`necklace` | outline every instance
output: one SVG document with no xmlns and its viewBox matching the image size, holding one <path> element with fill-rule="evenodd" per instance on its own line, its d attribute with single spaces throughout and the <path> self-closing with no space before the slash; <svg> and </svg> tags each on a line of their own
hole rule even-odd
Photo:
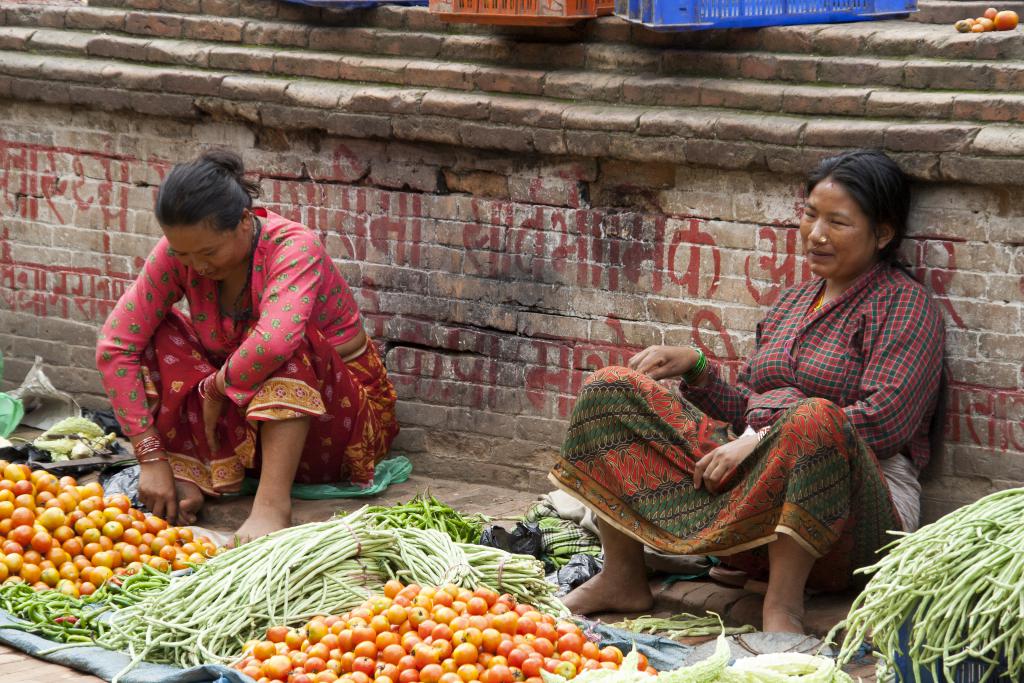
<svg viewBox="0 0 1024 683">
<path fill-rule="evenodd" d="M 247 321 L 252 318 L 253 312 L 251 296 L 249 296 L 255 251 L 261 231 L 261 223 L 258 217 L 251 215 L 254 224 L 248 258 L 248 268 L 245 283 L 234 300 L 232 310 L 225 314 L 235 323 Z M 244 297 L 246 302 L 245 308 L 241 308 Z"/>
</svg>

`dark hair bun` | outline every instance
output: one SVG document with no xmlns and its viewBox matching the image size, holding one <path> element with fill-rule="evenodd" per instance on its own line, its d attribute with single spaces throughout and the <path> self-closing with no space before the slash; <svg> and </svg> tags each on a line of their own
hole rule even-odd
<svg viewBox="0 0 1024 683">
<path fill-rule="evenodd" d="M 210 149 L 192 162 L 176 165 L 161 184 L 156 201 L 156 216 L 162 227 L 169 228 L 202 224 L 219 231 L 234 230 L 242 219 L 245 210 L 252 207 L 253 201 L 262 194 L 258 183 L 246 177 L 244 164 L 238 153 L 225 149 Z"/>
<path fill-rule="evenodd" d="M 245 177 L 245 169 L 243 159 L 236 153 L 227 149 L 214 148 L 206 151 L 200 156 L 198 161 L 212 164 L 222 169 L 234 179 L 246 192 L 253 199 L 260 197 L 261 189 L 257 183 Z"/>
</svg>

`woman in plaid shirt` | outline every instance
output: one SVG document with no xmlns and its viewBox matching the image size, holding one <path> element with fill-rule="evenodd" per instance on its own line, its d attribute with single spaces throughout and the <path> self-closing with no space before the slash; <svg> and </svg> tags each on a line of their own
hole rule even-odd
<svg viewBox="0 0 1024 683">
<path fill-rule="evenodd" d="M 838 591 L 850 585 L 853 570 L 872 562 L 889 529 L 916 529 L 919 511 L 917 475 L 929 460 L 943 373 L 944 328 L 941 314 L 922 286 L 894 262 L 909 216 L 909 182 L 894 162 L 879 151 L 853 151 L 826 160 L 810 175 L 800 233 L 813 278 L 783 293 L 758 327 L 755 350 L 732 384 L 698 350 L 653 346 L 632 357 L 629 368 L 611 367 L 596 371 L 580 392 L 561 454 L 550 475 L 556 485 L 590 505 L 600 517 L 606 567 L 564 600 L 574 612 L 643 611 L 652 605 L 641 552 L 642 543 L 669 554 L 716 554 L 732 566 L 769 577 L 763 612 L 763 630 L 802 632 L 804 587 Z M 663 387 L 658 380 L 682 376 L 681 399 Z"/>
</svg>

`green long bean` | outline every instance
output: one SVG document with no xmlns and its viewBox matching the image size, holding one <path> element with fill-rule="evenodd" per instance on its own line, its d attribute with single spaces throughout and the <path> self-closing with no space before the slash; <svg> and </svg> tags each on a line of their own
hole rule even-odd
<svg viewBox="0 0 1024 683">
<path fill-rule="evenodd" d="M 930 672 L 933 678 L 954 679 L 956 668 L 970 658 L 989 663 L 981 682 L 989 679 L 1003 660 L 1010 680 L 1024 680 L 1024 524 L 1024 489 L 1012 489 L 991 494 L 910 534 L 902 534 L 882 550 L 887 553 L 878 563 L 858 571 L 872 576 L 844 619 L 828 636 L 847 630 L 838 659 L 842 664 L 849 660 L 869 635 L 887 670 L 901 654 L 914 663 L 916 681 L 921 669 Z M 906 629 L 906 647 L 900 647 L 900 629 Z"/>
</svg>

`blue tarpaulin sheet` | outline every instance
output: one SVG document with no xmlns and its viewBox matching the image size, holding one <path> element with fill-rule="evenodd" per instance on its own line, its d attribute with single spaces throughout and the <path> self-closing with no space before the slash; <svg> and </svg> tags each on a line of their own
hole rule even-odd
<svg viewBox="0 0 1024 683">
<path fill-rule="evenodd" d="M 22 651 L 50 662 L 89 673 L 108 681 L 128 666 L 132 659 L 126 654 L 92 646 L 77 647 L 58 650 L 48 654 L 38 654 L 62 644 L 30 633 L 0 627 L 0 642 Z M 184 670 L 170 666 L 142 663 L 120 678 L 123 683 L 253 683 L 253 679 L 236 670 L 222 666 L 210 665 Z M 6 611 L 0 610 L 0 625 L 20 622 Z"/>
</svg>

